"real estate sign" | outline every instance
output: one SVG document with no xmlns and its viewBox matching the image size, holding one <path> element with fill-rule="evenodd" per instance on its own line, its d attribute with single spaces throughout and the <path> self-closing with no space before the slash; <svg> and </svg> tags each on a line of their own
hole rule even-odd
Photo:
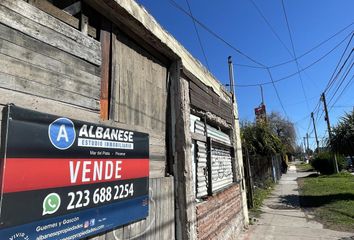
<svg viewBox="0 0 354 240">
<path fill-rule="evenodd" d="M 149 162 L 149 136 L 144 133 L 104 126 L 57 116 L 45 114 L 9 105 L 6 112 L 3 142 L 3 154 L 1 171 L 0 239 L 36 239 L 40 240 L 49 239 L 79 239 L 141 219 L 146 218 L 148 214 Z"/>
</svg>

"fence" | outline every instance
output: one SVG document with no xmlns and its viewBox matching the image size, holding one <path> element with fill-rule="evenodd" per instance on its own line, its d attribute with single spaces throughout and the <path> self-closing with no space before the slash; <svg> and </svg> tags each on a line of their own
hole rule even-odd
<svg viewBox="0 0 354 240">
<path fill-rule="evenodd" d="M 271 181 L 275 183 L 280 179 L 281 175 L 281 166 L 282 158 L 279 154 L 271 156 L 249 155 L 247 149 L 243 155 L 246 184 L 247 196 L 248 205 L 251 209 L 253 207 L 253 203 L 254 187 L 264 187 L 267 182 Z"/>
</svg>

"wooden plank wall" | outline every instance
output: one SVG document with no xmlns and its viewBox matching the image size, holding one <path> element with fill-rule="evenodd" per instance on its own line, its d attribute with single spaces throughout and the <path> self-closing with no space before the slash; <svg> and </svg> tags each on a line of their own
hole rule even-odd
<svg viewBox="0 0 354 240">
<path fill-rule="evenodd" d="M 68 25 L 21 0 L 9 1 L 9 0 L 0 1 L 0 89 L 6 92 L 1 98 L 0 104 L 12 103 L 17 102 L 19 106 L 28 105 L 23 101 L 18 101 L 12 97 L 17 96 L 28 99 L 32 103 L 32 99 L 48 99 L 72 105 L 74 113 L 77 108 L 82 108 L 95 113 L 99 111 L 100 87 L 101 81 L 100 77 L 101 69 L 96 64 L 101 63 L 100 43 Z M 136 45 L 128 45 L 117 39 L 113 44 L 117 49 L 112 65 L 114 83 L 113 108 L 113 121 L 104 123 L 118 127 L 150 133 L 150 177 L 165 177 L 166 156 L 165 129 L 167 94 L 166 84 L 167 78 L 167 71 L 165 67 Z M 83 120 L 84 116 L 75 113 L 72 118 Z M 58 112 L 58 115 L 67 115 L 53 109 L 44 110 L 44 112 Z M 31 105 L 32 110 L 37 106 Z"/>
<path fill-rule="evenodd" d="M 171 240 L 175 239 L 174 204 L 174 184 L 173 177 L 166 177 L 162 178 L 158 178 L 150 179 L 150 188 L 149 215 L 147 219 L 113 230 L 114 231 L 89 239 L 94 240 L 121 240 L 128 239 L 151 240 Z"/>
<path fill-rule="evenodd" d="M 4 118 L 2 111 L 6 104 L 10 102 L 16 105 L 26 108 L 47 113 L 52 114 L 69 117 L 75 119 L 79 119 L 83 121 L 94 122 L 99 123 L 99 113 L 94 111 L 89 110 L 81 107 L 71 105 L 57 101 L 46 98 L 34 96 L 29 94 L 19 92 L 7 89 L 0 88 L 0 119 Z M 1 120 L 0 122 L 0 128 L 1 126 Z M 0 139 L 3 140 L 3 138 Z"/>
<path fill-rule="evenodd" d="M 0 88 L 67 103 L 90 110 L 99 111 L 100 77 L 100 70 L 98 66 L 93 63 L 100 63 L 100 51 L 99 42 L 81 34 L 80 32 L 52 17 L 22 1 L 10 1 L 4 0 L 0 2 Z M 94 55 L 96 60 L 90 62 L 82 59 Z M 92 50 L 86 50 L 91 46 L 97 46 Z M 12 98 L 6 101 L 12 102 Z M 70 44 L 70 49 L 66 46 Z"/>
<path fill-rule="evenodd" d="M 58 8 L 48 1 L 46 0 L 25 0 L 30 4 L 43 11 L 48 13 L 54 17 L 77 29 L 81 28 L 79 19 L 64 11 Z M 91 37 L 96 38 L 98 37 L 98 34 L 95 28 L 89 25 L 87 31 L 88 29 L 88 33 Z M 80 6 L 82 9 L 82 4 Z"/>
<path fill-rule="evenodd" d="M 0 0 L 0 109 L 1 113 L 6 104 L 12 103 L 25 108 L 95 123 L 102 123 L 99 114 L 101 52 L 99 42 L 88 37 L 76 30 L 21 0 Z M 145 220 L 118 229 L 114 232 L 119 239 L 128 239 L 136 236 L 140 239 L 175 239 L 175 223 L 174 184 L 173 177 L 165 177 L 166 153 L 166 140 L 167 76 L 167 70 L 165 66 L 143 50 L 120 34 L 113 44 L 114 51 L 112 64 L 113 88 L 112 96 L 113 102 L 113 120 L 102 122 L 105 124 L 150 133 L 150 180 L 151 196 L 149 217 Z M 118 239 L 113 236 L 113 231 L 94 238 L 98 239 Z M 0 129 L 3 117 L 0 113 Z"/>
<path fill-rule="evenodd" d="M 112 44 L 112 82 L 113 86 L 112 101 L 112 111 L 113 119 L 119 123 L 128 125 L 129 128 L 140 129 L 150 134 L 150 166 L 154 176 L 163 177 L 165 172 L 166 158 L 166 143 L 165 139 L 166 133 L 167 90 L 167 68 L 124 34 L 115 29 Z"/>
<path fill-rule="evenodd" d="M 62 50 L 72 54 L 89 62 L 100 65 L 101 61 L 101 55 L 99 42 L 89 37 L 85 34 L 70 26 L 64 23 L 52 16 L 29 4 L 22 0 L 0 0 L 0 20 L 3 24 L 19 30 L 34 38 L 49 44 Z"/>
<path fill-rule="evenodd" d="M 190 97 L 191 105 L 199 109 L 209 112 L 213 113 L 218 116 L 222 118 L 231 124 L 232 122 L 232 106 L 231 102 L 227 102 L 220 98 L 213 90 L 213 89 L 207 86 L 193 76 L 184 76 L 190 80 Z"/>
</svg>

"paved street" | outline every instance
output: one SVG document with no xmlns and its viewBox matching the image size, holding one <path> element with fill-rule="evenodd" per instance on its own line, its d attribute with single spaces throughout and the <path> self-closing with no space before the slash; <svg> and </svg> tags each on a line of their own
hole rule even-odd
<svg viewBox="0 0 354 240">
<path fill-rule="evenodd" d="M 310 173 L 297 173 L 295 166 L 290 166 L 288 173 L 283 175 L 280 181 L 276 186 L 270 198 L 265 201 L 259 221 L 249 227 L 249 230 L 244 233 L 242 237 L 243 240 L 269 240 L 274 239 L 285 240 L 292 239 L 290 240 L 325 239 L 336 239 L 345 240 L 354 239 L 354 233 L 341 232 L 325 229 L 324 230 L 323 225 L 311 219 L 309 215 L 304 213 L 299 207 L 298 185 L 296 179 L 300 177 L 308 175 Z"/>
</svg>

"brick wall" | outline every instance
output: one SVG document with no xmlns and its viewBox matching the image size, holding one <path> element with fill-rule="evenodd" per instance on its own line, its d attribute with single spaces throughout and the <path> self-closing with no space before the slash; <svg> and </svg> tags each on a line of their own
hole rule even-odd
<svg viewBox="0 0 354 240">
<path fill-rule="evenodd" d="M 243 218 L 241 208 L 242 206 L 241 201 L 241 197 L 240 186 L 241 185 L 237 184 L 230 187 L 223 191 L 218 193 L 214 196 L 209 197 L 207 200 L 197 205 L 196 209 L 197 211 L 197 235 L 199 240 L 214 239 L 233 239 L 238 233 L 242 227 Z"/>
</svg>

